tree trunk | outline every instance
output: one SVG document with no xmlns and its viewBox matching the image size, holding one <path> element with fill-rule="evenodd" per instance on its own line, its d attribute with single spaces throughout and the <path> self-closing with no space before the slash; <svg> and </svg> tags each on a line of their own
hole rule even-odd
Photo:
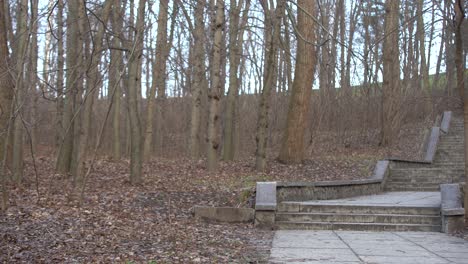
<svg viewBox="0 0 468 264">
<path fill-rule="evenodd" d="M 417 14 L 418 18 L 417 25 L 417 31 L 419 43 L 419 49 L 421 65 L 420 66 L 420 75 L 422 78 L 421 83 L 421 87 L 425 94 L 429 97 L 429 93 L 430 89 L 429 84 L 429 71 L 426 58 L 425 32 L 425 29 L 423 9 L 424 0 L 418 0 L 417 7 Z M 428 106 L 430 105 L 430 101 L 428 101 Z"/>
<path fill-rule="evenodd" d="M 224 14 L 225 5 L 224 0 L 216 0 L 216 17 L 213 28 L 214 29 L 213 50 L 213 58 L 210 93 L 209 98 L 210 102 L 210 106 L 208 124 L 208 138 L 207 136 L 208 146 L 207 155 L 208 163 L 207 167 L 209 171 L 215 171 L 218 167 L 218 153 L 220 145 L 220 141 L 218 133 L 219 129 L 219 105 L 222 94 L 221 93 L 222 78 L 221 73 L 221 60 L 222 62 L 221 53 L 221 49 L 224 27 L 225 27 Z"/>
<path fill-rule="evenodd" d="M 64 103 L 63 121 L 64 131 L 57 158 L 56 170 L 59 173 L 65 174 L 71 171 L 75 127 L 74 112 L 75 97 L 80 86 L 82 60 L 84 55 L 83 53 L 83 42 L 80 37 L 79 22 L 81 20 L 79 10 L 79 1 L 69 1 L 68 4 L 67 25 L 69 25 L 67 29 L 67 43 L 66 68 L 71 70 L 66 70 L 66 89 Z"/>
<path fill-rule="evenodd" d="M 203 18 L 205 6 L 205 1 L 198 0 L 194 12 L 194 19 L 195 19 L 193 36 L 194 40 L 194 81 L 191 92 L 191 97 L 192 101 L 190 133 L 190 154 L 192 159 L 198 159 L 200 156 L 200 147 L 202 140 L 201 132 L 202 120 L 202 115 L 204 108 L 203 104 L 205 101 L 203 97 L 206 93 L 207 87 L 207 83 L 205 71 L 205 50 L 204 29 L 205 27 Z"/>
<path fill-rule="evenodd" d="M 32 96 L 32 107 L 31 111 L 30 120 L 31 127 L 30 136 L 29 140 L 32 147 L 32 151 L 35 152 L 37 147 L 38 123 L 38 101 L 40 96 L 37 89 L 38 79 L 37 73 L 38 63 L 38 34 L 37 34 L 39 26 L 38 19 L 38 0 L 30 1 L 31 5 L 31 12 L 30 27 L 32 31 L 30 43 L 29 53 L 29 61 L 27 77 L 29 81 L 29 85 L 31 89 L 30 93 Z"/>
<path fill-rule="evenodd" d="M 57 69 L 56 84 L 57 88 L 56 103 L 56 143 L 56 149 L 59 149 L 63 139 L 64 135 L 63 119 L 64 103 L 63 97 L 64 83 L 64 52 L 63 29 L 63 11 L 64 7 L 63 0 L 57 0 L 57 33 L 58 37 L 57 44 Z"/>
<path fill-rule="evenodd" d="M 383 46 L 383 77 L 382 98 L 383 112 L 381 138 L 381 145 L 387 146 L 394 142 L 399 132 L 402 118 L 400 108 L 401 99 L 400 82 L 400 74 L 399 51 L 398 41 L 399 37 L 398 31 L 399 23 L 399 0 L 386 0 L 385 5 L 385 38 Z"/>
<path fill-rule="evenodd" d="M 101 17 L 102 21 L 98 26 L 96 36 L 93 38 L 94 42 L 92 47 L 93 51 L 87 63 L 89 67 L 87 70 L 87 90 L 85 96 L 83 109 L 81 112 L 81 122 L 78 132 L 78 141 L 75 148 L 76 154 L 74 170 L 72 171 L 73 179 L 76 184 L 81 185 L 83 180 L 85 164 L 85 159 L 91 125 L 91 120 L 95 98 L 99 89 L 103 85 L 99 71 L 99 63 L 101 60 L 103 41 L 105 29 L 103 23 L 107 24 L 111 9 L 113 0 L 107 0 L 104 4 Z M 86 17 L 85 3 L 80 0 L 80 11 L 82 18 Z M 84 35 L 89 29 L 83 24 L 80 35 Z"/>
<path fill-rule="evenodd" d="M 277 2 L 276 9 L 269 8 L 267 2 L 263 2 L 263 6 L 265 17 L 265 41 L 266 45 L 264 70 L 263 81 L 263 88 L 261 92 L 256 133 L 256 162 L 255 166 L 257 171 L 264 171 L 266 167 L 267 157 L 267 147 L 269 123 L 269 113 L 271 92 L 274 84 L 277 68 L 277 61 L 276 61 L 280 39 L 280 31 L 282 19 L 286 5 L 286 0 L 281 0 Z"/>
<path fill-rule="evenodd" d="M 354 8 L 351 14 L 350 22 L 349 23 L 349 27 L 348 44 L 346 58 L 346 67 L 345 84 L 344 88 L 349 89 L 351 86 L 350 80 L 351 78 L 351 61 L 353 50 L 354 35 L 356 30 L 356 25 L 360 16 L 362 9 L 362 1 L 356 1 Z"/>
<path fill-rule="evenodd" d="M 112 158 L 116 160 L 121 160 L 121 144 L 120 123 L 121 119 L 120 115 L 121 109 L 121 99 L 122 95 L 121 90 L 121 85 L 122 81 L 120 77 L 121 72 L 123 69 L 122 65 L 123 59 L 122 51 L 117 49 L 122 46 L 122 41 L 115 35 L 112 40 L 112 44 L 113 46 L 110 52 L 109 81 L 109 91 L 112 91 L 112 132 Z M 112 20 L 112 29 L 116 34 L 121 35 L 123 22 L 122 15 L 121 0 L 115 0 L 113 5 Z"/>
<path fill-rule="evenodd" d="M 223 148 L 223 160 L 233 160 L 236 154 L 236 145 L 234 144 L 238 118 L 236 115 L 236 106 L 238 99 L 240 81 L 238 76 L 241 56 L 243 49 L 244 31 L 248 16 L 248 12 L 250 5 L 250 0 L 246 0 L 246 6 L 243 13 L 242 19 L 240 22 L 240 14 L 244 1 L 245 0 L 231 0 L 230 4 L 231 8 L 230 12 L 229 37 L 229 72 L 229 88 L 227 98 L 225 121 L 224 141 Z"/>
<path fill-rule="evenodd" d="M 23 108 L 25 100 L 27 88 L 26 80 L 24 76 L 27 57 L 29 39 L 28 18 L 28 0 L 21 0 L 18 4 L 16 36 L 14 52 L 15 52 L 15 60 L 16 66 L 15 71 L 16 79 L 14 103 L 15 109 L 13 144 L 13 163 L 12 167 L 13 173 L 13 179 L 18 183 L 22 182 L 23 172 L 23 139 L 24 135 L 23 118 L 24 108 Z"/>
<path fill-rule="evenodd" d="M 464 1 L 456 0 L 454 4 L 455 14 L 455 58 L 457 82 L 457 88 L 462 96 L 463 102 L 464 124 L 464 149 L 465 169 L 465 193 L 464 197 L 465 211 L 465 226 L 468 226 L 468 197 L 467 193 L 468 187 L 468 175 L 466 172 L 468 172 L 468 86 L 465 86 L 464 81 L 465 69 L 463 59 L 464 58 L 462 33 L 461 29 L 463 21 L 465 18 Z"/>
<path fill-rule="evenodd" d="M 154 106 L 156 93 L 158 90 L 158 98 L 160 95 L 159 89 L 163 90 L 161 86 L 160 76 L 166 74 L 165 69 L 167 54 L 166 56 L 167 36 L 167 32 L 169 1 L 167 0 L 161 0 L 159 3 L 158 28 L 157 27 L 156 54 L 155 58 L 157 61 L 153 65 L 152 80 L 152 84 L 149 95 L 146 116 L 146 126 L 144 138 L 143 153 L 143 159 L 146 160 L 150 159 L 151 154 L 153 135 L 153 120 Z M 161 121 L 159 118 L 157 122 Z"/>
<path fill-rule="evenodd" d="M 127 96 L 129 111 L 131 142 L 130 167 L 130 182 L 133 184 L 139 184 L 142 180 L 141 170 L 142 170 L 141 129 L 141 124 L 139 114 L 138 100 L 141 95 L 138 94 L 138 87 L 141 82 L 141 74 L 140 67 L 143 48 L 145 8 L 146 0 L 139 0 L 137 19 L 135 30 L 136 30 L 134 47 L 128 62 L 129 67 L 128 72 L 128 79 Z"/>
<path fill-rule="evenodd" d="M 8 65 L 10 65 L 9 56 L 8 43 L 7 30 L 4 13 L 0 11 L 0 136 L 0 181 L 2 196 L 1 211 L 6 211 L 8 204 L 8 195 L 6 185 L 7 178 L 5 164 L 8 141 L 8 132 L 10 125 L 11 108 L 13 97 L 14 82 L 12 76 L 8 74 L 9 70 Z M 0 7 L 4 7 L 5 4 L 4 0 L 0 0 Z"/>
<path fill-rule="evenodd" d="M 287 123 L 284 134 L 280 153 L 278 158 L 281 162 L 289 164 L 294 163 L 299 163 L 303 161 L 305 153 L 305 131 L 308 126 L 308 117 L 310 106 L 312 86 L 316 63 L 315 58 L 315 47 L 311 43 L 316 42 L 315 27 L 316 25 L 312 17 L 315 13 L 315 2 L 306 0 L 298 0 L 298 7 L 297 30 L 301 37 L 298 37 L 296 66 L 287 119 Z"/>
</svg>

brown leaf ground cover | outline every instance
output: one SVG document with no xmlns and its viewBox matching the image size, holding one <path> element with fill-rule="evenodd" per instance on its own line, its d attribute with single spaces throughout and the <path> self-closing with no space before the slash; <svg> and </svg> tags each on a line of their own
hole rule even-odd
<svg viewBox="0 0 468 264">
<path fill-rule="evenodd" d="M 156 159 L 144 165 L 144 182 L 138 186 L 131 186 L 128 181 L 128 161 L 99 160 L 87 181 L 83 201 L 80 205 L 80 191 L 73 188 L 69 179 L 54 173 L 52 157 L 45 156 L 37 158 L 39 194 L 36 190 L 36 183 L 31 161 L 26 162 L 25 183 L 20 187 L 10 186 L 10 208 L 6 213 L 0 214 L 0 262 L 49 263 L 97 263 L 264 263 L 268 255 L 272 232 L 255 230 L 251 224 L 227 224 L 202 222 L 193 218 L 190 209 L 195 205 L 238 206 L 248 206 L 249 194 L 256 181 L 274 180 L 283 181 L 322 181 L 367 178 L 377 160 L 392 153 L 414 153 L 419 146 L 404 142 L 391 149 L 386 149 L 368 146 L 354 147 L 340 147 L 317 143 L 310 159 L 299 165 L 287 166 L 270 159 L 268 170 L 264 173 L 256 173 L 253 168 L 253 157 L 233 162 L 222 162 L 218 173 L 207 173 L 204 161 L 192 161 L 188 159 Z"/>
</svg>

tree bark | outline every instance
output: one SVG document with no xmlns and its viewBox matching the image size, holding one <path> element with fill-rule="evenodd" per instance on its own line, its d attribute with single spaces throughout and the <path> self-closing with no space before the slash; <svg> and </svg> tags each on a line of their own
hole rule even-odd
<svg viewBox="0 0 468 264">
<path fill-rule="evenodd" d="M 64 59 L 64 55 L 63 26 L 63 11 L 64 7 L 63 0 L 57 0 L 57 34 L 58 38 L 57 43 L 57 65 L 56 88 L 57 92 L 56 99 L 56 143 L 56 149 L 59 149 L 64 135 L 63 119 L 64 103 L 63 97 L 64 83 L 64 66 L 65 62 Z"/>
<path fill-rule="evenodd" d="M 207 93 L 207 83 L 205 69 L 205 51 L 204 30 L 205 26 L 203 17 L 205 8 L 206 1 L 198 0 L 195 8 L 194 15 L 195 22 L 194 23 L 194 31 L 193 35 L 194 41 L 194 81 L 191 92 L 191 97 L 192 101 L 191 112 L 190 139 L 190 155 L 192 159 L 198 159 L 200 156 L 200 146 L 202 143 L 201 129 L 202 123 L 202 115 L 204 107 L 203 104 L 206 100 L 202 97 Z"/>
<path fill-rule="evenodd" d="M 243 12 L 242 21 L 240 18 L 241 9 L 244 3 L 244 0 L 231 0 L 230 5 L 229 44 L 229 88 L 227 98 L 225 121 L 224 141 L 223 148 L 223 160 L 234 160 L 237 151 L 236 146 L 234 143 L 238 122 L 238 118 L 236 115 L 236 106 L 238 99 L 240 81 L 238 76 L 241 57 L 243 49 L 244 31 L 248 16 L 248 12 L 250 5 L 250 0 L 246 0 L 246 5 Z"/>
<path fill-rule="evenodd" d="M 298 34 L 297 54 L 294 79 L 291 94 L 287 119 L 287 124 L 284 132 L 282 144 L 278 160 L 286 164 L 299 163 L 303 161 L 305 154 L 305 132 L 308 122 L 307 118 L 309 113 L 313 80 L 316 65 L 315 56 L 315 47 L 311 43 L 316 42 L 315 28 L 315 24 L 312 17 L 315 13 L 316 5 L 315 1 L 302 0 L 298 0 L 297 34 Z"/>
<path fill-rule="evenodd" d="M 464 128 L 464 150 L 465 170 L 466 173 L 468 171 L 468 86 L 465 86 L 464 81 L 465 69 L 463 60 L 464 56 L 463 47 L 462 31 L 461 30 L 462 24 L 465 18 L 464 1 L 456 0 L 454 4 L 455 14 L 455 56 L 457 87 L 458 90 L 462 96 L 463 104 Z M 468 174 L 465 173 L 465 193 L 464 197 L 465 211 L 465 226 L 468 226 L 468 197 L 467 192 L 468 188 L 466 184 L 468 183 Z"/>
<path fill-rule="evenodd" d="M 383 112 L 381 138 L 381 145 L 387 146 L 394 142 L 399 132 L 402 120 L 400 107 L 399 106 L 401 97 L 400 78 L 400 71 L 398 38 L 399 16 L 399 0 L 386 0 L 385 5 L 385 38 L 383 46 L 383 77 L 382 98 Z"/>
<path fill-rule="evenodd" d="M 110 52 L 109 81 L 109 92 L 112 88 L 112 128 L 112 158 L 116 160 L 121 160 L 121 138 L 120 127 L 121 119 L 120 115 L 121 109 L 121 96 L 122 98 L 121 85 L 122 81 L 120 77 L 120 74 L 123 69 L 122 65 L 123 59 L 122 51 L 118 50 L 118 48 L 122 47 L 122 43 L 118 36 L 114 36 L 112 40 L 112 48 Z M 122 27 L 123 23 L 121 1 L 119 0 L 115 0 L 113 6 L 112 18 L 111 22 L 113 31 L 120 36 L 122 33 Z"/>
<path fill-rule="evenodd" d="M 29 41 L 28 14 L 28 0 L 21 0 L 18 4 L 16 36 L 14 52 L 15 52 L 15 59 L 16 67 L 15 72 L 16 78 L 14 102 L 15 115 L 14 120 L 13 145 L 13 162 L 12 166 L 13 174 L 13 179 L 18 183 L 22 182 L 23 172 L 23 141 L 24 133 L 23 120 L 24 106 L 27 88 L 26 85 L 26 80 L 24 76 Z"/>
<path fill-rule="evenodd" d="M 138 87 L 141 82 L 141 60 L 143 49 L 145 8 L 146 0 L 139 0 L 137 19 L 135 30 L 135 45 L 128 62 L 129 67 L 128 72 L 128 79 L 127 96 L 129 112 L 130 129 L 131 137 L 130 171 L 130 182 L 133 184 L 139 184 L 142 180 L 141 170 L 142 170 L 141 125 L 139 113 L 138 101 L 140 96 L 138 93 Z"/>
<path fill-rule="evenodd" d="M 83 41 L 80 36 L 79 23 L 82 18 L 80 18 L 79 5 L 79 1 L 68 1 L 67 26 L 68 24 L 67 34 L 66 77 L 66 88 L 64 101 L 63 124 L 64 132 L 57 158 L 56 169 L 58 173 L 67 174 L 71 169 L 74 140 L 75 122 L 74 118 L 75 100 L 76 95 L 80 86 L 81 76 L 81 69 L 83 57 Z"/>
<path fill-rule="evenodd" d="M 266 167 L 267 157 L 267 147 L 269 123 L 269 113 L 271 92 L 273 88 L 277 69 L 277 61 L 276 61 L 279 45 L 281 23 L 285 8 L 286 2 L 285 0 L 281 0 L 277 2 L 276 9 L 270 8 L 266 0 L 262 2 L 265 18 L 265 41 L 266 45 L 264 70 L 263 81 L 263 88 L 261 92 L 256 133 L 256 159 L 255 166 L 257 171 L 264 171 Z"/>
<path fill-rule="evenodd" d="M 156 93 L 158 90 L 158 98 L 160 94 L 159 90 L 164 90 L 161 86 L 160 76 L 165 74 L 165 67 L 167 55 L 164 53 L 167 45 L 167 32 L 169 1 L 167 0 L 161 0 L 159 3 L 158 25 L 156 41 L 156 53 L 155 57 L 156 61 L 153 65 L 152 78 L 152 84 L 149 95 L 146 116 L 146 126 L 144 138 L 143 153 L 143 159 L 148 160 L 151 154 L 153 135 L 153 118 L 155 99 Z M 158 119 L 157 122 L 162 121 Z"/>
<path fill-rule="evenodd" d="M 11 108 L 13 97 L 14 81 L 12 77 L 8 72 L 11 70 L 7 67 L 10 65 L 8 45 L 7 28 L 6 26 L 4 12 L 0 12 L 0 180 L 2 196 L 1 210 L 4 211 L 8 208 L 8 194 L 6 186 L 7 178 L 5 165 L 8 141 L 8 131 L 10 126 Z M 4 7 L 5 4 L 4 0 L 0 0 L 0 7 Z"/>
<path fill-rule="evenodd" d="M 99 71 L 99 64 L 101 60 L 104 34 L 105 31 L 104 24 L 107 24 L 108 18 L 109 18 L 113 0 L 105 0 L 101 16 L 102 22 L 98 24 L 96 36 L 93 39 L 94 41 L 91 54 L 87 63 L 89 67 L 86 71 L 87 90 L 84 98 L 84 106 L 81 112 L 81 119 L 80 126 L 78 130 L 78 139 L 75 150 L 76 154 L 75 163 L 72 173 L 74 181 L 77 185 L 81 185 L 83 180 L 85 164 L 85 158 L 88 145 L 88 141 L 90 133 L 92 115 L 95 98 L 99 89 L 103 85 Z M 80 1 L 80 8 L 81 16 L 86 17 L 85 2 Z M 83 36 L 88 29 L 84 24 L 80 30 Z"/>
<path fill-rule="evenodd" d="M 207 167 L 209 171 L 215 171 L 218 167 L 218 162 L 219 158 L 218 155 L 220 144 L 219 133 L 219 107 L 222 94 L 221 93 L 222 78 L 221 73 L 221 60 L 222 62 L 221 53 L 221 49 L 224 28 L 225 26 L 224 15 L 225 5 L 224 0 L 216 0 L 216 16 L 213 27 L 214 31 L 213 48 L 213 60 L 211 78 L 212 82 L 211 83 L 209 99 L 210 101 L 210 106 L 208 124 L 208 135 L 207 139 L 208 143 L 207 157 L 208 161 Z"/>
<path fill-rule="evenodd" d="M 159 6 L 158 25 L 156 45 L 156 53 L 155 57 L 156 61 L 153 67 L 153 77 L 148 102 L 146 117 L 146 124 L 144 144 L 143 157 L 146 161 L 151 155 L 153 135 L 153 117 L 155 102 L 156 104 L 156 151 L 159 155 L 162 150 L 162 125 L 163 119 L 162 106 L 166 93 L 166 76 L 167 61 L 170 51 L 172 42 L 172 38 L 175 24 L 175 20 L 172 21 L 171 26 L 171 33 L 168 41 L 167 29 L 169 12 L 169 0 L 161 0 Z M 174 14 L 171 16 L 175 19 L 177 10 L 177 3 L 174 1 Z M 157 92 L 157 100 L 154 99 Z"/>
</svg>

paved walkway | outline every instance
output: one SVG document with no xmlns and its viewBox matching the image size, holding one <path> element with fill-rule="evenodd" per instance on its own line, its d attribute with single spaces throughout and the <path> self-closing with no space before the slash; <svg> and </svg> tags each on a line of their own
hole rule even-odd
<svg viewBox="0 0 468 264">
<path fill-rule="evenodd" d="M 306 201 L 300 203 L 305 204 L 314 204 L 337 205 L 354 205 L 377 206 L 419 207 L 439 207 L 441 203 L 441 199 L 440 192 L 386 192 L 380 194 L 354 197 L 342 199 L 332 200 L 328 200 Z"/>
<path fill-rule="evenodd" d="M 280 230 L 275 233 L 270 259 L 270 263 L 318 263 L 323 264 L 332 263 L 336 264 L 365 263 L 429 264 L 438 263 L 468 263 L 468 241 L 441 233 L 413 232 L 367 232 L 345 231 L 306 231 L 302 230 L 292 231 Z"/>
</svg>

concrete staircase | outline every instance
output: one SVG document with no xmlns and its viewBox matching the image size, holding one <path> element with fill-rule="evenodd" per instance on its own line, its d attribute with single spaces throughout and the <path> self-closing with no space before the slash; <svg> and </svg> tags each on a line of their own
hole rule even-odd
<svg viewBox="0 0 468 264">
<path fill-rule="evenodd" d="M 301 206 L 300 211 L 290 211 L 297 205 L 291 204 L 283 203 L 276 215 L 276 229 L 324 230 L 345 230 L 368 231 L 440 231 L 441 227 L 440 209 L 437 207 L 407 207 L 350 205 L 305 205 Z"/>
<path fill-rule="evenodd" d="M 416 163 L 402 162 L 398 162 L 392 165 L 390 171 L 385 188 L 386 191 L 438 191 L 441 183 L 452 183 L 461 181 L 464 174 L 463 133 L 463 122 L 462 118 L 453 117 L 448 134 L 442 134 L 439 142 L 433 164 Z"/>
<path fill-rule="evenodd" d="M 368 231 L 441 231 L 440 204 L 440 192 L 390 192 L 376 195 L 362 196 L 343 199 L 296 202 L 283 202 L 279 204 L 277 209 L 275 223 L 277 229 L 325 230 L 345 230 Z"/>
<path fill-rule="evenodd" d="M 330 201 L 319 200 L 315 201 L 286 201 L 278 204 L 275 219 L 275 229 L 315 230 L 345 230 L 368 231 L 417 231 L 440 232 L 441 228 L 440 198 L 439 185 L 443 183 L 459 182 L 464 174 L 463 137 L 463 122 L 461 117 L 453 117 L 450 126 L 448 135 L 442 132 L 433 163 L 398 162 L 392 163 L 384 190 L 387 192 L 380 195 L 357 197 Z"/>
</svg>

